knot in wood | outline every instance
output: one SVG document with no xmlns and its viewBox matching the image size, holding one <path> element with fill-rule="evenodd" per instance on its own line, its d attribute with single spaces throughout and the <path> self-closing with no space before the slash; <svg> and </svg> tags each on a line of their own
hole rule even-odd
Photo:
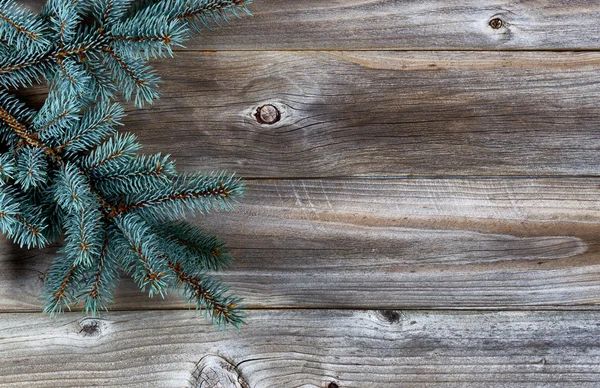
<svg viewBox="0 0 600 388">
<path fill-rule="evenodd" d="M 271 125 L 277 123 L 281 118 L 281 114 L 277 108 L 274 105 L 268 104 L 262 106 L 258 108 L 255 114 L 257 121 L 261 124 L 266 124 Z"/>
<path fill-rule="evenodd" d="M 85 337 L 90 336 L 94 337 L 100 335 L 102 330 L 102 325 L 100 321 L 95 319 L 84 319 L 79 323 L 80 329 L 79 334 Z"/>
<path fill-rule="evenodd" d="M 402 319 L 402 313 L 398 311 L 390 310 L 382 310 L 378 313 L 380 313 L 382 317 L 387 323 L 391 324 L 395 324 L 399 323 Z"/>
<path fill-rule="evenodd" d="M 504 23 L 500 18 L 497 17 L 492 19 L 489 22 L 490 27 L 494 29 L 499 29 L 503 27 Z"/>
<path fill-rule="evenodd" d="M 339 385 L 338 384 L 334 382 L 330 382 L 327 387 L 328 388 L 339 388 Z"/>
<path fill-rule="evenodd" d="M 241 375 L 239 370 L 231 363 L 227 360 L 217 355 L 205 355 L 198 363 L 195 369 L 192 373 L 190 384 L 190 388 L 250 388 L 249 384 Z"/>
</svg>

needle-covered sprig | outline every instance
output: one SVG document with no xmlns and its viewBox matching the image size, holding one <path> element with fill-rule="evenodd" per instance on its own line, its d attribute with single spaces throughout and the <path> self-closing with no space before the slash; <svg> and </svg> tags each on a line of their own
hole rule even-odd
<svg viewBox="0 0 600 388">
<path fill-rule="evenodd" d="M 158 98 L 159 77 L 147 63 L 149 59 L 174 55 L 173 49 L 182 46 L 194 30 L 220 23 L 247 12 L 248 0 L 49 0 L 38 16 L 9 0 L 0 0 L 0 184 L 0 231 L 21 246 L 42 247 L 56 240 L 63 244 L 46 275 L 43 293 L 44 311 L 53 314 L 79 306 L 93 315 L 109 308 L 119 279 L 119 270 L 128 273 L 140 288 L 149 294 L 163 296 L 175 289 L 179 291 L 217 325 L 240 325 L 244 315 L 238 298 L 214 276 L 213 272 L 223 270 L 232 260 L 225 243 L 184 220 L 186 215 L 230 210 L 245 189 L 241 180 L 228 172 L 178 173 L 168 154 L 142 155 L 135 135 L 117 132 L 124 116 L 124 108 L 114 100 L 117 92 L 138 106 Z M 8 90 L 45 81 L 49 87 L 48 98 L 39 110 L 30 109 Z"/>
<path fill-rule="evenodd" d="M 191 36 L 192 31 L 227 21 L 236 16 L 249 13 L 247 6 L 252 0 L 85 0 L 50 0 L 44 7 L 41 15 L 35 15 L 10 0 L 0 0 L 0 49 L 5 53 L 0 60 L 0 85 L 7 87 L 24 87 L 51 77 L 56 77 L 80 93 L 82 98 L 110 97 L 116 89 L 128 100 L 132 98 L 138 107 L 159 97 L 158 88 L 161 79 L 147 63 L 149 59 L 173 55 L 173 48 L 182 46 Z"/>
</svg>

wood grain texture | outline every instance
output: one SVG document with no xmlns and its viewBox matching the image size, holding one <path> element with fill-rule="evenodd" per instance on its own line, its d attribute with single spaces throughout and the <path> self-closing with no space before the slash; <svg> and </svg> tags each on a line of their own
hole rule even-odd
<svg viewBox="0 0 600 388">
<path fill-rule="evenodd" d="M 252 311 L 242 332 L 218 333 L 190 311 L 111 313 L 99 321 L 70 314 L 54 320 L 38 314 L 3 314 L 0 323 L 1 387 L 78 387 L 82 386 L 263 388 L 270 387 L 326 387 L 333 382 L 343 388 L 365 387 L 597 387 L 600 382 L 600 312 L 505 312 L 483 313 L 412 311 Z"/>
<path fill-rule="evenodd" d="M 495 308 L 532 309 L 556 306 L 585 306 L 593 309 L 600 301 L 599 225 L 600 221 L 599 179 L 474 179 L 338 180 L 274 180 L 249 182 L 247 196 L 235 212 L 199 217 L 196 221 L 229 243 L 237 260 L 222 276 L 242 296 L 251 307 L 344 308 Z M 42 276 L 53 256 L 51 249 L 40 251 L 24 251 L 7 242 L 0 245 L 0 309 L 4 311 L 37 310 Z M 176 294 L 165 300 L 149 299 L 128 279 L 121 283 L 115 307 L 121 309 L 186 307 Z"/>
<path fill-rule="evenodd" d="M 163 76 L 162 99 L 140 111 L 129 104 L 124 130 L 138 134 L 147 152 L 167 152 L 173 154 L 182 170 L 233 170 L 246 177 L 317 177 L 455 175 L 519 175 L 523 176 L 600 175 L 597 155 L 600 145 L 600 53 L 551 53 L 397 52 L 228 52 L 209 55 L 198 52 L 185 52 L 176 57 L 155 62 L 158 73 Z M 255 117 L 256 109 L 270 103 L 281 111 L 281 119 L 273 125 L 260 124 Z M 24 92 L 24 98 L 39 103 L 44 98 L 43 87 Z"/>
<path fill-rule="evenodd" d="M 597 16 L 600 12 L 600 4 L 592 0 L 537 0 L 525 1 L 503 0 L 409 0 L 405 1 L 389 0 L 341 0 L 333 1 L 311 0 L 255 0 L 249 8 L 255 16 L 241 19 L 206 32 L 187 43 L 187 48 L 203 50 L 288 50 L 343 49 L 350 50 L 379 49 L 412 50 L 419 49 L 432 50 L 456 49 L 491 50 L 522 49 L 599 49 L 600 26 L 597 22 Z M 35 10 L 40 10 L 44 0 L 18 0 Z M 495 18 L 503 19 L 502 28 L 493 29 L 488 22 Z"/>
<path fill-rule="evenodd" d="M 164 77 L 163 98 L 147 109 L 136 110 L 129 106 L 125 129 L 137 133 L 148 152 L 171 152 L 182 170 L 230 169 L 246 177 L 312 177 L 436 175 L 599 175 L 600 171 L 597 155 L 600 148 L 600 98 L 597 93 L 600 80 L 600 53 L 496 53 L 448 52 L 444 53 L 352 52 L 263 53 L 231 52 L 208 55 L 196 52 L 181 54 L 174 59 L 156 62 L 157 71 Z M 281 120 L 273 125 L 260 124 L 254 116 L 256 109 L 265 104 L 272 104 L 281 110 Z"/>
<path fill-rule="evenodd" d="M 0 387 L 63 387 L 96 386 L 225 388 L 302 387 L 600 387 L 600 201 L 600 103 L 599 3 L 591 1 L 433 0 L 254 0 L 254 15 L 195 38 L 176 58 L 153 61 L 166 83 L 160 85 L 164 97 L 143 111 L 129 107 L 125 129 L 138 134 L 147 152 L 172 152 L 181 170 L 234 170 L 248 179 L 248 195 L 234 213 L 203 216 L 194 221 L 228 242 L 238 261 L 221 277 L 247 300 L 249 316 L 242 332 L 217 332 L 174 295 L 150 301 L 128 278 L 122 281 L 114 307 L 138 311 L 111 312 L 96 320 L 75 312 L 52 319 L 40 313 L 39 290 L 55 249 L 24 251 L 5 241 L 0 241 Z M 43 88 L 33 88 L 22 94 L 39 105 L 44 96 Z M 23 0 L 27 6 L 39 11 L 43 0 Z M 271 107 L 256 119 L 258 107 Z"/>
</svg>

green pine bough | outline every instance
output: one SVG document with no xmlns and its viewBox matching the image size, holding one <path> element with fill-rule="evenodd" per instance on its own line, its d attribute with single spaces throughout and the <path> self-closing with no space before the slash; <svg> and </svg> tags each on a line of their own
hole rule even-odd
<svg viewBox="0 0 600 388">
<path fill-rule="evenodd" d="M 228 210 L 243 193 L 244 187 L 240 179 L 226 172 L 203 173 L 178 173 L 168 155 L 140 155 L 141 146 L 134 135 L 116 132 L 125 112 L 115 100 L 119 94 L 139 107 L 159 97 L 157 86 L 160 80 L 147 62 L 152 58 L 172 56 L 174 47 L 181 47 L 194 31 L 248 12 L 246 7 L 252 0 L 49 0 L 38 16 L 8 0 L 0 1 L 0 231 L 22 247 L 40 248 L 61 240 L 62 246 L 46 275 L 43 289 L 44 311 L 54 315 L 80 303 L 86 312 L 96 315 L 110 306 L 121 270 L 130 275 L 144 292 L 163 296 L 171 289 L 177 289 L 218 326 L 240 326 L 245 315 L 239 300 L 212 273 L 224 269 L 232 260 L 223 242 L 184 220 L 186 214 Z M 10 91 L 46 81 L 50 91 L 42 107 L 36 111 L 23 103 Z"/>
</svg>

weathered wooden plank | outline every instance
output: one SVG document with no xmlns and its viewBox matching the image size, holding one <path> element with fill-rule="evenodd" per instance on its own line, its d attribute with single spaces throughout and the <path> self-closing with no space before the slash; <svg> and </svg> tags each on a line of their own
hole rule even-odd
<svg viewBox="0 0 600 388">
<path fill-rule="evenodd" d="M 200 53 L 183 53 L 173 60 L 156 62 L 158 72 L 164 76 L 163 97 L 154 106 L 141 110 L 130 109 L 126 129 L 139 134 L 148 151 L 172 152 L 182 169 L 231 169 L 247 177 L 310 177 L 432 175 L 517 175 L 600 174 L 597 152 L 600 147 L 600 99 L 597 86 L 600 81 L 600 53 L 468 53 L 464 52 L 428 53 L 369 52 L 303 53 L 273 52 L 264 53 L 230 52 L 207 55 Z M 255 118 L 256 108 L 271 103 L 281 110 L 281 120 L 273 125 L 259 124 Z"/>
<path fill-rule="evenodd" d="M 237 261 L 222 277 L 254 307 L 397 308 L 546 308 L 554 306 L 595 306 L 600 300 L 600 238 L 598 233 L 600 220 L 599 178 L 577 179 L 365 180 L 249 181 L 247 196 L 234 213 L 205 216 L 196 220 L 209 231 L 223 237 L 230 244 Z M 0 245 L 0 310 L 39 310 L 38 298 L 42 276 L 53 256 L 50 250 L 24 252 L 7 242 Z M 123 309 L 186 307 L 174 294 L 166 300 L 150 299 L 127 280 L 122 282 L 115 307 Z"/>
<path fill-rule="evenodd" d="M 83 319 L 70 313 L 55 320 L 36 314 L 0 314 L 0 376 L 2 387 L 64 387 L 87 386 L 174 387 L 394 387 L 475 386 L 498 387 L 592 387 L 600 385 L 600 312 L 499 312 L 471 313 L 457 312 L 292 310 L 288 311 L 252 311 L 242 332 L 217 332 L 190 311 L 108 313 L 103 320 Z"/>
<path fill-rule="evenodd" d="M 597 2 L 588 0 L 553 1 L 541 0 L 526 1 L 496 0 L 431 0 L 409 1 L 383 0 L 353 0 L 333 1 L 311 0 L 255 0 L 250 8 L 255 17 L 246 17 L 208 32 L 188 43 L 187 47 L 201 50 L 332 49 L 484 49 L 492 50 L 511 49 L 596 49 L 600 48 L 597 38 L 600 34 L 600 27 L 597 22 L 600 6 Z M 25 0 L 24 3 L 37 10 L 42 8 L 43 0 Z M 503 24 L 489 23 L 494 19 L 501 19 Z"/>
<path fill-rule="evenodd" d="M 195 52 L 180 54 L 177 58 L 156 62 L 158 72 L 164 76 L 163 98 L 145 109 L 137 110 L 130 106 L 125 129 L 137 133 L 149 152 L 171 152 L 182 170 L 229 169 L 247 177 L 309 177 L 439 175 L 515 175 L 600 174 L 597 152 L 600 147 L 600 98 L 596 89 L 600 79 L 600 53 L 548 53 L 526 52 L 510 53 L 436 52 L 266 52 L 230 52 L 211 55 Z M 271 103 L 281 111 L 281 120 L 272 125 L 260 124 L 255 117 L 257 108 Z M 25 97 L 39 102 L 43 96 L 41 87 L 25 92 Z"/>
</svg>

